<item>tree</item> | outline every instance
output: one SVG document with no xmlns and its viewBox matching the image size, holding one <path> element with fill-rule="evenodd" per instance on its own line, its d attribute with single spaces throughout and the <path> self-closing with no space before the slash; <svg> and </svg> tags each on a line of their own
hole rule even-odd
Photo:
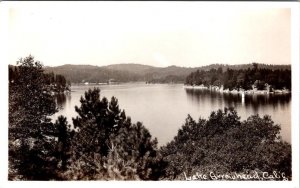
<svg viewBox="0 0 300 188">
<path fill-rule="evenodd" d="M 193 120 L 191 116 L 188 116 L 185 123 L 173 140 L 161 149 L 162 154 L 164 158 L 169 164 L 166 169 L 166 174 L 165 179 L 184 179 L 184 173 L 189 174 L 195 174 L 197 173 L 208 174 L 213 171 L 216 174 L 241 173 L 250 173 L 254 171 L 273 173 L 274 170 L 278 172 L 284 172 L 287 177 L 291 180 L 291 145 L 282 141 L 279 136 L 280 126 L 275 124 L 269 116 L 260 117 L 257 115 L 250 116 L 247 120 L 241 121 L 235 110 L 225 108 L 224 111 L 220 110 L 212 112 L 208 120 L 201 119 L 197 122 Z"/>
<path fill-rule="evenodd" d="M 112 136 L 110 140 L 112 147 L 114 147 L 114 152 L 118 157 L 120 162 L 122 162 L 123 166 L 116 168 L 121 172 L 119 173 L 124 175 L 128 173 L 127 169 L 130 169 L 129 173 L 133 169 L 135 173 L 133 174 L 137 174 L 139 179 L 144 180 L 157 180 L 163 175 L 165 166 L 167 165 L 163 160 L 157 148 L 157 139 L 152 140 L 150 132 L 139 122 L 136 124 L 131 124 L 130 122 L 126 122 L 127 126 L 123 126 L 118 132 L 118 134 Z M 118 166 L 117 164 L 112 166 Z M 107 158 L 110 159 L 110 157 Z"/>
<path fill-rule="evenodd" d="M 253 67 L 253 70 L 256 71 L 257 71 L 258 67 L 258 63 L 254 62 L 252 63 Z"/>
<path fill-rule="evenodd" d="M 90 144 L 83 146 L 82 151 L 87 153 L 94 152 L 100 152 L 101 155 L 106 156 L 108 153 L 108 143 L 109 135 L 113 133 L 117 128 L 118 124 L 115 124 L 115 121 L 119 121 L 112 115 L 114 111 L 110 111 L 108 101 L 105 97 L 100 101 L 100 91 L 97 87 L 93 90 L 89 89 L 85 94 L 85 98 L 81 97 L 80 101 L 81 103 L 80 107 L 75 106 L 75 111 L 80 115 L 73 119 L 73 123 L 75 128 L 79 127 L 80 133 L 75 135 L 86 139 L 91 138 Z M 110 105 L 110 109 L 114 107 L 114 99 Z M 121 115 L 115 113 L 116 117 Z M 113 110 L 118 111 L 118 108 Z"/>
<path fill-rule="evenodd" d="M 57 142 L 56 146 L 57 146 L 56 150 L 57 154 L 56 152 L 57 157 L 61 172 L 63 172 L 67 169 L 67 165 L 69 165 L 69 159 L 71 155 L 71 142 L 74 134 L 74 130 L 71 130 L 70 126 L 67 121 L 67 118 L 63 116 L 59 116 L 54 125 L 54 126 L 56 129 L 54 136 L 57 138 Z"/>
<path fill-rule="evenodd" d="M 253 85 L 258 89 L 256 90 L 264 90 L 266 86 L 265 85 L 266 83 L 264 81 L 256 80 Z"/>
<path fill-rule="evenodd" d="M 51 91 L 49 87 L 45 82 L 42 65 L 39 61 L 35 61 L 33 56 L 29 56 L 18 61 L 18 75 L 14 80 L 14 82 L 9 82 L 9 168 L 10 166 L 9 173 L 10 178 L 35 179 L 49 179 L 54 178 L 55 174 L 53 171 L 56 165 L 53 156 L 54 139 L 47 136 L 52 134 L 54 129 L 49 117 L 56 112 L 56 108 L 54 99 L 51 95 Z"/>
<path fill-rule="evenodd" d="M 55 80 L 56 87 L 58 92 L 63 92 L 66 88 L 67 85 L 65 84 L 67 83 L 65 77 L 61 75 L 56 75 Z"/>
<path fill-rule="evenodd" d="M 73 119 L 73 123 L 77 131 L 75 132 L 72 144 L 72 161 L 64 175 L 65 179 L 117 179 L 121 180 L 136 179 L 158 179 L 163 172 L 163 162 L 158 152 L 156 139 L 152 140 L 151 135 L 147 129 L 140 123 L 132 124 L 130 118 L 126 116 L 125 111 L 119 110 L 118 100 L 113 96 L 110 102 L 104 97 L 100 100 L 100 90 L 97 88 L 87 90 L 80 101 L 81 107 L 76 106 L 75 109 L 79 116 Z"/>
</svg>

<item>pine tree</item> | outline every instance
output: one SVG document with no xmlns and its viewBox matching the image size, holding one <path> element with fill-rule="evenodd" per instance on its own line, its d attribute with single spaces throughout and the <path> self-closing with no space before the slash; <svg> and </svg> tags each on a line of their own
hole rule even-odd
<svg viewBox="0 0 300 188">
<path fill-rule="evenodd" d="M 47 136 L 52 134 L 54 129 L 49 117 L 56 112 L 56 108 L 54 99 L 51 95 L 51 91 L 49 87 L 45 82 L 42 66 L 40 62 L 34 60 L 32 55 L 18 61 L 18 76 L 14 81 L 9 83 L 9 168 L 10 166 L 9 172 L 10 178 L 35 179 L 49 179 L 54 178 L 55 174 L 54 170 L 56 163 L 55 158 L 53 158 L 54 146 L 53 148 L 54 138 Z"/>
<path fill-rule="evenodd" d="M 81 99 L 81 107 L 76 106 L 75 109 L 79 116 L 73 119 L 73 123 L 77 130 L 75 133 L 72 144 L 72 163 L 68 166 L 68 170 L 64 174 L 65 178 L 70 179 L 96 179 L 109 180 L 114 179 L 123 180 L 150 179 L 154 180 L 159 178 L 163 172 L 164 163 L 158 152 L 156 139 L 152 140 L 151 135 L 147 129 L 140 123 L 132 124 L 130 117 L 126 117 L 125 110 L 121 111 L 118 104 L 118 100 L 112 96 L 110 103 L 104 96 L 100 101 L 100 91 L 97 87 L 92 90 L 90 88 Z"/>
<path fill-rule="evenodd" d="M 67 121 L 67 118 L 63 116 L 59 116 L 54 125 L 55 129 L 56 129 L 54 137 L 55 136 L 57 139 L 57 146 L 56 150 L 57 154 L 57 158 L 60 164 L 60 169 L 62 172 L 66 170 L 70 156 L 71 156 L 71 141 L 74 134 L 74 130 L 71 130 L 70 126 Z"/>
</svg>

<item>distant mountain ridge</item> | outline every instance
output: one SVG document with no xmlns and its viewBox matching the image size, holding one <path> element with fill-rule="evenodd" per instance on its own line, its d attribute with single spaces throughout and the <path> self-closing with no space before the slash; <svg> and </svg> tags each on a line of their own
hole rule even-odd
<svg viewBox="0 0 300 188">
<path fill-rule="evenodd" d="M 157 69 L 158 67 L 149 66 L 149 65 L 136 64 L 132 63 L 127 63 L 129 64 L 116 64 L 104 66 L 101 67 L 109 70 L 122 71 L 124 71 L 129 72 L 137 74 L 144 74 L 150 71 Z"/>
<path fill-rule="evenodd" d="M 68 64 L 60 66 L 52 67 L 47 66 L 45 69 L 46 72 L 53 72 L 56 74 L 60 74 L 65 76 L 67 80 L 73 83 L 81 83 L 85 82 L 96 83 L 106 83 L 109 79 L 113 79 L 119 82 L 143 81 L 148 82 L 171 83 L 183 83 L 188 75 L 192 72 L 199 70 L 197 69 L 207 71 L 211 69 L 218 69 L 220 66 L 224 71 L 229 68 L 234 70 L 251 68 L 254 66 L 251 64 L 229 65 L 227 64 L 214 64 L 198 67 L 183 67 L 175 66 L 161 67 L 157 67 L 146 65 L 131 63 L 126 64 L 114 64 L 105 66 L 85 65 L 76 65 Z M 258 68 L 262 68 L 275 70 L 280 69 L 286 69 L 291 70 L 291 65 L 276 65 L 258 64 Z"/>
</svg>

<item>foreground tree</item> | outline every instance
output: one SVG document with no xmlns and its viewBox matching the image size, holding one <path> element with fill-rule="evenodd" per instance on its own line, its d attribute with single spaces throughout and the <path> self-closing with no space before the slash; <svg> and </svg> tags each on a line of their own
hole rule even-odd
<svg viewBox="0 0 300 188">
<path fill-rule="evenodd" d="M 161 149 L 162 154 L 164 158 L 169 164 L 166 170 L 166 179 L 185 179 L 184 173 L 192 175 L 198 173 L 208 174 L 211 172 L 218 174 L 226 174 L 235 172 L 240 173 L 249 173 L 254 171 L 262 171 L 271 173 L 276 170 L 279 173 L 285 173 L 285 176 L 291 179 L 291 145 L 282 141 L 279 135 L 280 127 L 273 122 L 269 116 L 265 116 L 262 118 L 257 115 L 251 116 L 246 120 L 241 122 L 235 110 L 225 108 L 224 112 L 220 110 L 216 112 L 212 112 L 208 120 L 201 119 L 197 122 L 193 120 L 189 115 L 185 123 L 178 133 L 174 140 L 169 143 Z"/>
<path fill-rule="evenodd" d="M 49 117 L 57 111 L 52 89 L 48 81 L 47 76 L 43 71 L 43 66 L 39 61 L 35 61 L 33 56 L 29 56 L 17 62 L 18 66 L 14 67 L 9 67 L 9 140 L 9 180 L 44 180 L 59 179 L 59 175 L 66 167 L 68 155 L 68 145 L 70 141 L 71 132 L 65 118 L 61 116 L 54 125 Z"/>
<path fill-rule="evenodd" d="M 82 106 L 74 108 L 79 116 L 73 119 L 74 126 L 76 130 L 72 144 L 72 154 L 71 163 L 64 175 L 66 179 L 84 179 L 89 180 L 93 179 L 112 180 L 110 179 L 127 180 L 141 179 L 145 180 L 150 179 L 154 180 L 159 178 L 162 173 L 161 167 L 163 164 L 158 152 L 156 139 L 152 140 L 151 135 L 147 129 L 140 123 L 132 124 L 130 118 L 125 116 L 125 112 L 120 110 L 118 105 L 118 101 L 114 96 L 109 103 L 105 97 L 100 100 L 100 90 L 96 88 L 87 91 L 80 101 Z"/>
<path fill-rule="evenodd" d="M 74 130 L 71 130 L 71 126 L 68 124 L 67 119 L 67 118 L 63 116 L 59 116 L 54 125 L 55 129 L 54 134 L 53 136 L 57 138 L 56 147 L 55 152 L 56 150 L 56 156 L 58 163 L 58 167 L 59 173 L 65 173 L 63 172 L 67 169 L 67 165 L 69 165 L 69 159 L 71 155 L 71 144 L 74 134 Z"/>
<path fill-rule="evenodd" d="M 15 76 L 14 82 L 10 82 L 9 89 L 9 154 L 10 176 L 12 179 L 16 174 L 23 179 L 44 179 L 53 178 L 54 176 L 52 169 L 55 162 L 54 158 L 51 157 L 53 152 L 52 147 L 54 140 L 46 136 L 52 133 L 54 128 L 49 117 L 56 112 L 56 106 L 49 87 L 44 82 L 44 76 L 41 62 L 34 61 L 34 58 L 31 56 L 19 60 L 18 73 L 19 76 Z"/>
</svg>

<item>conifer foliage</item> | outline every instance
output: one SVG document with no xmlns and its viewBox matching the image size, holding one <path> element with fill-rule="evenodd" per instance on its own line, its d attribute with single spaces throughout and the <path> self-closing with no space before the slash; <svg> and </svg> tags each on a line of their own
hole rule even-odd
<svg viewBox="0 0 300 188">
<path fill-rule="evenodd" d="M 55 155 L 56 142 L 53 134 L 57 131 L 51 122 L 50 116 L 56 112 L 56 105 L 49 86 L 45 82 L 42 66 L 40 62 L 34 60 L 32 55 L 18 61 L 18 74 L 13 81 L 9 83 L 9 165 L 9 179 L 42 180 L 52 179 L 56 178 L 56 166 L 58 161 Z"/>
<path fill-rule="evenodd" d="M 76 130 L 72 144 L 72 150 L 73 154 L 70 160 L 72 161 L 68 171 L 63 175 L 68 179 L 83 179 L 87 180 L 96 179 L 101 179 L 134 180 L 138 179 L 149 180 L 154 180 L 159 178 L 162 171 L 163 162 L 158 152 L 156 139 L 153 140 L 148 130 L 139 122 L 132 125 L 130 117 L 126 117 L 125 111 L 119 110 L 118 100 L 113 96 L 110 102 L 104 97 L 100 100 L 100 90 L 97 88 L 87 90 L 80 101 L 81 107 L 76 106 L 75 109 L 78 115 L 73 121 Z"/>
<path fill-rule="evenodd" d="M 257 115 L 250 116 L 247 120 L 241 121 L 236 111 L 232 108 L 226 108 L 223 110 L 219 110 L 211 113 L 208 120 L 201 119 L 197 122 L 190 116 L 188 116 L 185 123 L 173 140 L 161 149 L 162 154 L 168 163 L 165 179 L 185 179 L 184 173 L 193 175 L 197 173 L 209 175 L 212 172 L 216 174 L 243 173 L 247 173 L 255 171 L 273 173 L 273 171 L 280 173 L 284 173 L 287 178 L 291 178 L 291 145 L 286 142 L 282 141 L 279 135 L 280 126 L 274 123 L 269 116 L 260 117 Z"/>
</svg>

